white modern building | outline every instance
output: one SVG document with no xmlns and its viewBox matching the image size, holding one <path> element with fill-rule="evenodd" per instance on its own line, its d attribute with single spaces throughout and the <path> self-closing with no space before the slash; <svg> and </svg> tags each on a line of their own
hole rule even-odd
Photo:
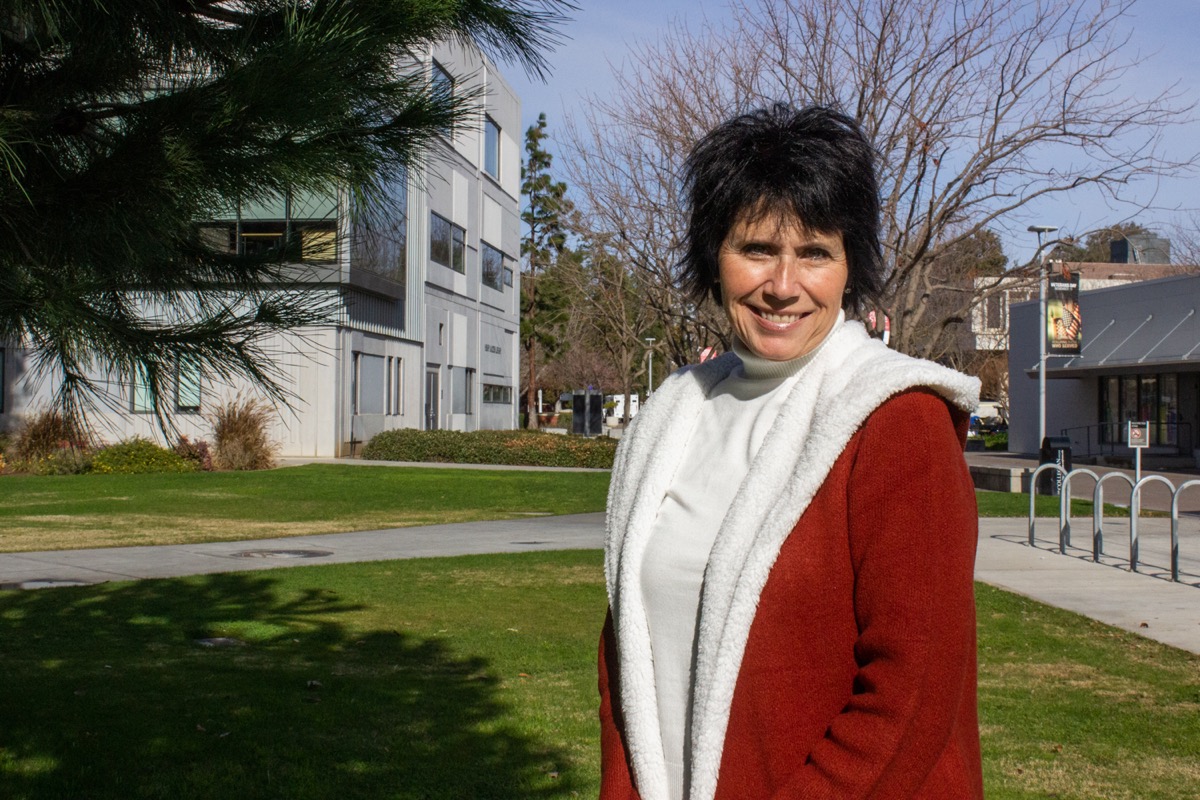
<svg viewBox="0 0 1200 800">
<path fill-rule="evenodd" d="M 1082 321 L 1082 352 L 1076 356 L 1048 356 L 1046 371 L 1046 433 L 1051 436 L 1069 435 L 1074 457 L 1131 456 L 1125 442 L 1126 423 L 1131 420 L 1150 422 L 1150 454 L 1191 460 L 1200 444 L 1200 275 L 1191 274 L 1130 283 L 1080 293 L 1079 305 Z M 1038 452 L 1038 379 L 1040 320 L 1037 300 L 1012 305 L 1009 330 L 1010 451 L 1029 453 Z"/>
<path fill-rule="evenodd" d="M 370 223 L 352 221 L 346 196 L 293 195 L 234 211 L 231 217 L 204 226 L 211 241 L 234 252 L 253 252 L 277 243 L 287 234 L 300 238 L 305 291 L 316 293 L 336 310 L 331 324 L 295 331 L 270 343 L 279 381 L 292 396 L 289 407 L 280 407 L 275 433 L 282 456 L 345 456 L 380 431 L 395 428 L 506 429 L 516 427 L 519 315 L 520 102 L 496 68 L 480 52 L 457 43 L 433 47 L 422 63 L 433 79 L 482 98 L 483 110 L 474 121 L 446 133 L 422 171 L 391 187 L 389 212 L 374 215 Z M 57 385 L 53 374 L 35 381 L 20 343 L 7 343 L 0 354 L 0 428 L 14 428 L 22 414 L 47 407 Z M 99 436 L 113 441 L 137 435 L 161 439 L 144 387 L 98 375 L 108 409 L 92 420 Z M 205 439 L 211 430 L 206 415 L 214 406 L 252 390 L 249 385 L 227 385 L 203 374 L 182 372 L 176 378 L 172 403 L 181 433 Z"/>
</svg>

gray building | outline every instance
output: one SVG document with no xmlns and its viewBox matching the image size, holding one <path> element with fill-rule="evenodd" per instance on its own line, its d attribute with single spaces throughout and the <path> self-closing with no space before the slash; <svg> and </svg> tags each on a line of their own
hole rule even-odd
<svg viewBox="0 0 1200 800">
<path fill-rule="evenodd" d="M 348 196 L 291 195 L 231 211 L 230 218 L 210 221 L 203 227 L 212 244 L 238 252 L 255 252 L 292 235 L 300 238 L 303 263 L 295 265 L 307 291 L 325 300 L 334 311 L 333 323 L 278 336 L 269 347 L 279 379 L 293 400 L 281 409 L 273 434 L 284 456 L 344 456 L 377 433 L 394 428 L 507 429 L 516 427 L 519 315 L 520 100 L 493 64 L 474 48 L 451 42 L 431 49 L 420 64 L 434 78 L 482 98 L 481 114 L 443 136 L 423 167 L 388 187 L 389 204 L 366 217 L 351 213 Z M 6 344 L 0 353 L 0 427 L 14 428 L 22 415 L 48 406 L 58 384 L 54 374 L 34 381 L 19 342 Z M 152 414 L 153 403 L 139 383 L 101 375 L 107 409 L 93 420 L 100 436 L 111 441 L 136 436 L 162 438 Z M 253 391 L 253 387 L 180 371 L 172 400 L 181 432 L 202 439 L 212 435 L 206 413 L 230 398 Z"/>
<path fill-rule="evenodd" d="M 1081 292 L 1079 305 L 1082 321 L 1082 352 L 1076 356 L 1048 356 L 1046 371 L 1046 435 L 1069 435 L 1074 455 L 1128 457 L 1132 452 L 1125 444 L 1127 421 L 1149 421 L 1151 454 L 1192 458 L 1200 443 L 1200 275 L 1182 275 Z M 1030 453 L 1038 451 L 1038 406 L 1039 310 L 1037 300 L 1012 305 L 1009 330 L 1010 451 Z"/>
</svg>

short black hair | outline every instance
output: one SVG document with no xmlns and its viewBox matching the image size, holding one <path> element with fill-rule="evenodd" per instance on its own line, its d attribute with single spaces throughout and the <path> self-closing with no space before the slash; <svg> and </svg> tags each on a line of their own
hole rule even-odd
<svg viewBox="0 0 1200 800">
<path fill-rule="evenodd" d="M 813 106 L 797 109 L 783 102 L 736 116 L 714 128 L 694 146 L 684 165 L 684 189 L 689 218 L 685 239 L 681 281 L 697 300 L 708 294 L 721 303 L 718 269 L 718 252 L 734 224 L 749 215 L 749 222 L 773 214 L 784 218 L 795 215 L 805 227 L 817 232 L 842 234 L 848 261 L 849 275 L 843 307 L 859 308 L 878 297 L 882 288 L 883 262 L 879 238 L 880 209 L 875 150 L 854 119 L 827 107 Z"/>
</svg>

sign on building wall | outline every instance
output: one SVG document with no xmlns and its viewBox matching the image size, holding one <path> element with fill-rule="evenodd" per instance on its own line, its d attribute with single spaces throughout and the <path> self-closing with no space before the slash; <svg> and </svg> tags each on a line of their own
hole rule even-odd
<svg viewBox="0 0 1200 800">
<path fill-rule="evenodd" d="M 1081 353 L 1082 345 L 1082 322 L 1079 304 L 1080 277 L 1078 273 L 1071 274 L 1063 264 L 1061 273 L 1051 273 L 1048 283 L 1047 304 L 1047 352 L 1051 354 L 1066 355 L 1077 355 Z"/>
</svg>

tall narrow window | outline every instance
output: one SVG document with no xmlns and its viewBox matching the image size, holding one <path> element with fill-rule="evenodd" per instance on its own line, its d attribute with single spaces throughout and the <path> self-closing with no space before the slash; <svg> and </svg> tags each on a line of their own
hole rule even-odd
<svg viewBox="0 0 1200 800">
<path fill-rule="evenodd" d="M 135 371 L 132 386 L 131 411 L 135 413 L 150 413 L 155 411 L 155 404 L 154 395 L 144 368 L 139 365 Z"/>
<path fill-rule="evenodd" d="M 481 252 L 481 283 L 497 291 L 502 291 L 504 286 L 503 277 L 503 255 L 501 251 L 481 240 L 480 246 Z"/>
<path fill-rule="evenodd" d="M 452 226 L 452 237 L 451 268 L 457 272 L 465 274 L 465 231 L 457 226 Z"/>
<path fill-rule="evenodd" d="M 444 67 L 434 60 L 431 65 L 431 81 L 433 92 L 435 97 L 448 100 L 454 96 L 454 79 Z M 453 136 L 453 126 L 448 126 L 441 131 L 442 135 Z"/>
<path fill-rule="evenodd" d="M 459 414 L 473 414 L 473 386 L 475 375 L 475 369 L 459 367 L 451 367 L 452 413 Z"/>
<path fill-rule="evenodd" d="M 358 414 L 383 414 L 385 409 L 385 357 L 367 354 L 361 354 L 359 358 L 359 380 L 358 385 L 359 393 Z"/>
<path fill-rule="evenodd" d="M 392 414 L 393 401 L 392 392 L 393 385 L 391 379 L 393 368 L 393 358 L 389 356 L 387 359 L 387 364 L 385 374 L 385 398 L 384 413 L 389 415 Z"/>
<path fill-rule="evenodd" d="M 185 361 L 179 365 L 176 372 L 175 403 L 176 410 L 180 412 L 191 413 L 199 412 L 201 407 L 201 372 L 198 364 L 191 361 Z"/>
<path fill-rule="evenodd" d="M 350 385 L 351 405 L 351 414 L 356 416 L 359 412 L 360 361 L 362 353 L 354 352 L 352 356 L 351 379 Z"/>
<path fill-rule="evenodd" d="M 398 357 L 394 360 L 394 372 L 391 378 L 393 389 L 392 395 L 393 399 L 393 406 L 392 413 L 396 415 L 402 415 L 404 412 L 403 397 L 403 359 Z"/>
<path fill-rule="evenodd" d="M 500 147 L 500 127 L 489 117 L 485 115 L 484 130 L 484 143 L 483 166 L 486 173 L 499 181 Z"/>
</svg>

